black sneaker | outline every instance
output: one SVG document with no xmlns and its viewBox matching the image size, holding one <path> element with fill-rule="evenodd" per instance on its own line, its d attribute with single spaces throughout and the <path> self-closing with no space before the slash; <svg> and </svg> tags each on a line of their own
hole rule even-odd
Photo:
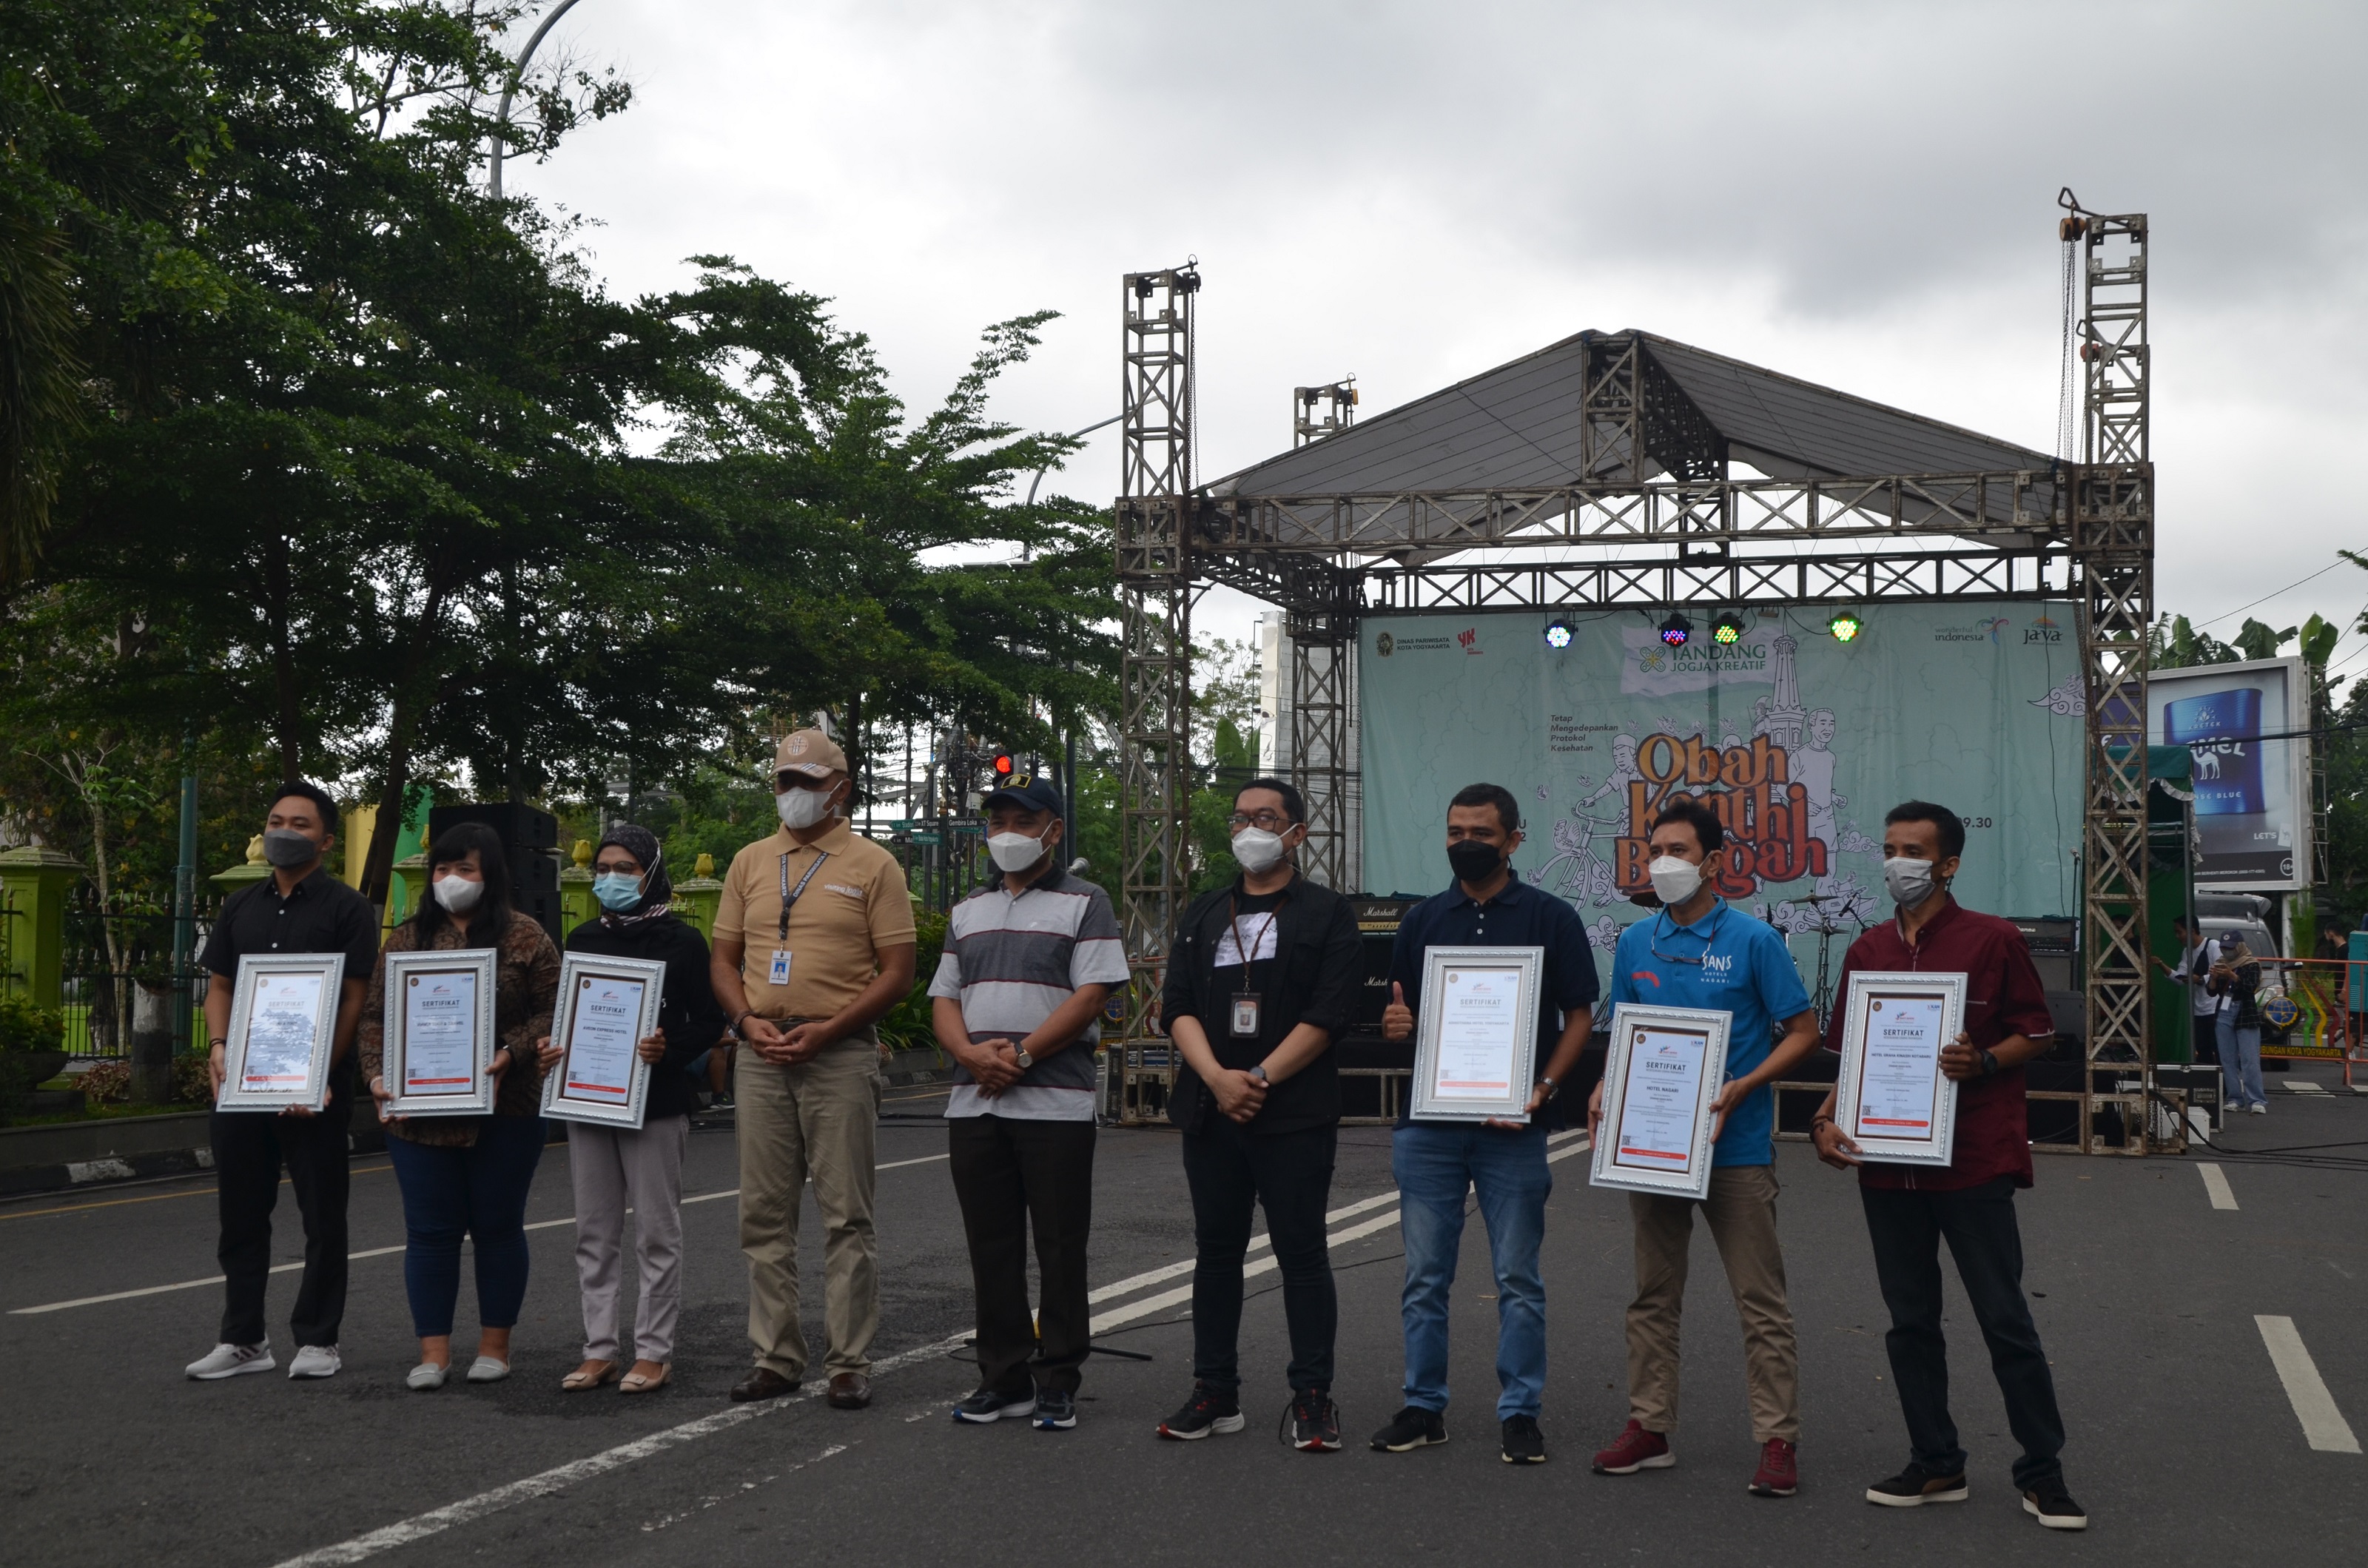
<svg viewBox="0 0 2368 1568">
<path fill-rule="evenodd" d="M 1372 1436 L 1370 1446 L 1377 1451 L 1406 1452 L 1420 1447 L 1447 1442 L 1442 1413 L 1409 1405 L 1401 1410 L 1389 1424 Z"/>
<path fill-rule="evenodd" d="M 2024 1509 L 2047 1528 L 2062 1530 L 2085 1530 L 2088 1527 L 2088 1517 L 2065 1489 L 2060 1481 L 2049 1481 L 2026 1489 L 2022 1493 Z"/>
<path fill-rule="evenodd" d="M 1024 1418 L 1036 1412 L 1038 1401 L 1033 1390 L 1017 1394 L 1008 1394 L 987 1388 L 980 1388 L 956 1404 L 952 1412 L 953 1419 L 958 1423 L 990 1424 L 1004 1418 Z"/>
<path fill-rule="evenodd" d="M 1074 1428 L 1077 1424 L 1075 1394 L 1069 1391 L 1039 1390 L 1034 1400 L 1033 1426 L 1042 1430 L 1064 1430 Z"/>
<path fill-rule="evenodd" d="M 1338 1408 L 1325 1389 L 1304 1390 L 1294 1395 L 1287 1415 L 1292 1446 L 1300 1451 L 1336 1452 L 1342 1449 Z"/>
<path fill-rule="evenodd" d="M 1964 1474 L 1941 1475 L 1916 1462 L 1911 1462 L 1901 1473 L 1871 1485 L 1864 1494 L 1868 1503 L 1891 1507 L 1915 1507 L 1929 1503 L 1964 1502 L 1969 1497 L 1969 1487 Z"/>
<path fill-rule="evenodd" d="M 1542 1432 L 1535 1418 L 1528 1415 L 1516 1415 L 1502 1422 L 1501 1456 L 1504 1461 L 1512 1464 L 1541 1464 L 1546 1461 L 1546 1454 Z"/>
<path fill-rule="evenodd" d="M 1236 1392 L 1197 1381 L 1190 1397 L 1185 1405 L 1156 1427 L 1158 1437 L 1178 1440 L 1198 1440 L 1212 1434 L 1229 1434 L 1241 1431 L 1247 1423 L 1240 1412 Z"/>
</svg>

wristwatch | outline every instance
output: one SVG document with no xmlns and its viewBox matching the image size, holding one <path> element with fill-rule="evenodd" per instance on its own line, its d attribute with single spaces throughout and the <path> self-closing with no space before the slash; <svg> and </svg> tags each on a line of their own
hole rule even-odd
<svg viewBox="0 0 2368 1568">
<path fill-rule="evenodd" d="M 1015 1046 L 1015 1054 L 1017 1064 L 1024 1072 L 1031 1068 L 1035 1063 L 1035 1060 L 1023 1046 Z"/>
<path fill-rule="evenodd" d="M 1540 1086 L 1545 1090 L 1547 1100 L 1550 1101 L 1558 1096 L 1559 1085 L 1555 1079 L 1550 1076 L 1542 1076 L 1538 1081 Z"/>
<path fill-rule="evenodd" d="M 1978 1053 L 1982 1067 L 1982 1075 L 1986 1077 L 1994 1074 L 1998 1069 L 1999 1065 L 1993 1051 L 1987 1049 L 1981 1049 Z"/>
<path fill-rule="evenodd" d="M 1248 1075 L 1254 1077 L 1262 1084 L 1267 1084 L 1270 1082 L 1262 1062 L 1249 1070 Z"/>
</svg>

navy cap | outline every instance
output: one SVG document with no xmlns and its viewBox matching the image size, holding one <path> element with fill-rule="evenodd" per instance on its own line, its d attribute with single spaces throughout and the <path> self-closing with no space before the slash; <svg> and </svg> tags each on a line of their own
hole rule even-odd
<svg viewBox="0 0 2368 1568">
<path fill-rule="evenodd" d="M 984 797 L 981 809 L 990 811 L 1001 801 L 1032 812 L 1048 810 L 1061 815 L 1064 804 L 1061 794 L 1050 778 L 1041 775 L 1015 773 Z"/>
</svg>

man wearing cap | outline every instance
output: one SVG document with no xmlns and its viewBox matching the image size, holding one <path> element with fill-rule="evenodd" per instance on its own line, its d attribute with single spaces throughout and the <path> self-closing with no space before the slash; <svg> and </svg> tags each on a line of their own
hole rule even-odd
<svg viewBox="0 0 2368 1568">
<path fill-rule="evenodd" d="M 797 1268 L 801 1192 L 810 1178 L 824 1219 L 828 1403 L 851 1410 L 869 1404 L 869 1349 L 879 1324 L 877 1248 L 872 1221 L 876 1120 L 882 1081 L 874 1023 L 909 993 L 915 973 L 916 925 L 903 869 L 886 850 L 852 832 L 843 814 L 851 789 L 847 756 L 826 734 L 812 728 L 789 734 L 777 747 L 774 786 L 781 830 L 740 850 L 727 871 L 712 935 L 714 994 L 747 1049 L 735 1052 L 741 1245 L 750 1267 L 750 1329 L 757 1366 L 730 1393 L 734 1403 L 773 1398 L 800 1387 L 807 1366 Z"/>
<path fill-rule="evenodd" d="M 1069 875 L 1062 867 L 1063 799 L 1048 780 L 1019 774 L 986 796 L 987 847 L 999 874 L 953 909 L 940 966 L 929 987 L 936 1037 L 956 1062 L 948 1106 L 951 1172 L 959 1197 L 973 1273 L 979 1387 L 952 1410 L 959 1423 L 1030 1417 L 1040 1430 L 1072 1428 L 1090 1322 L 1086 1270 L 1095 1131 L 1097 1023 L 1107 994 L 1130 973 L 1117 921 L 1104 890 Z M 1030 1225 L 1041 1283 L 1041 1316 L 1031 1326 L 1028 1268 Z"/>
</svg>

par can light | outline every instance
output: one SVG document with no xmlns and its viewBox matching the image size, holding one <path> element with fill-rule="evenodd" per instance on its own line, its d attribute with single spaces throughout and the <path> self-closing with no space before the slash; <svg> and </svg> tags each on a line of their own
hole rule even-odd
<svg viewBox="0 0 2368 1568">
<path fill-rule="evenodd" d="M 1544 641 L 1549 648 L 1562 651 L 1569 646 L 1573 639 L 1572 630 L 1566 622 L 1556 620 L 1547 625 L 1543 632 Z"/>
<path fill-rule="evenodd" d="M 1680 613 L 1673 612 L 1659 627 L 1659 634 L 1662 641 L 1670 647 L 1681 647 L 1690 641 L 1692 628 L 1690 621 Z"/>
<path fill-rule="evenodd" d="M 1746 628 L 1745 619 L 1738 611 L 1723 611 L 1713 623 L 1713 637 L 1714 643 L 1723 646 L 1730 646 L 1740 642 Z"/>
<path fill-rule="evenodd" d="M 1835 612 L 1827 621 L 1827 630 L 1837 642 L 1846 643 L 1853 642 L 1860 634 L 1862 625 L 1860 616 L 1854 610 L 1845 609 Z"/>
</svg>

